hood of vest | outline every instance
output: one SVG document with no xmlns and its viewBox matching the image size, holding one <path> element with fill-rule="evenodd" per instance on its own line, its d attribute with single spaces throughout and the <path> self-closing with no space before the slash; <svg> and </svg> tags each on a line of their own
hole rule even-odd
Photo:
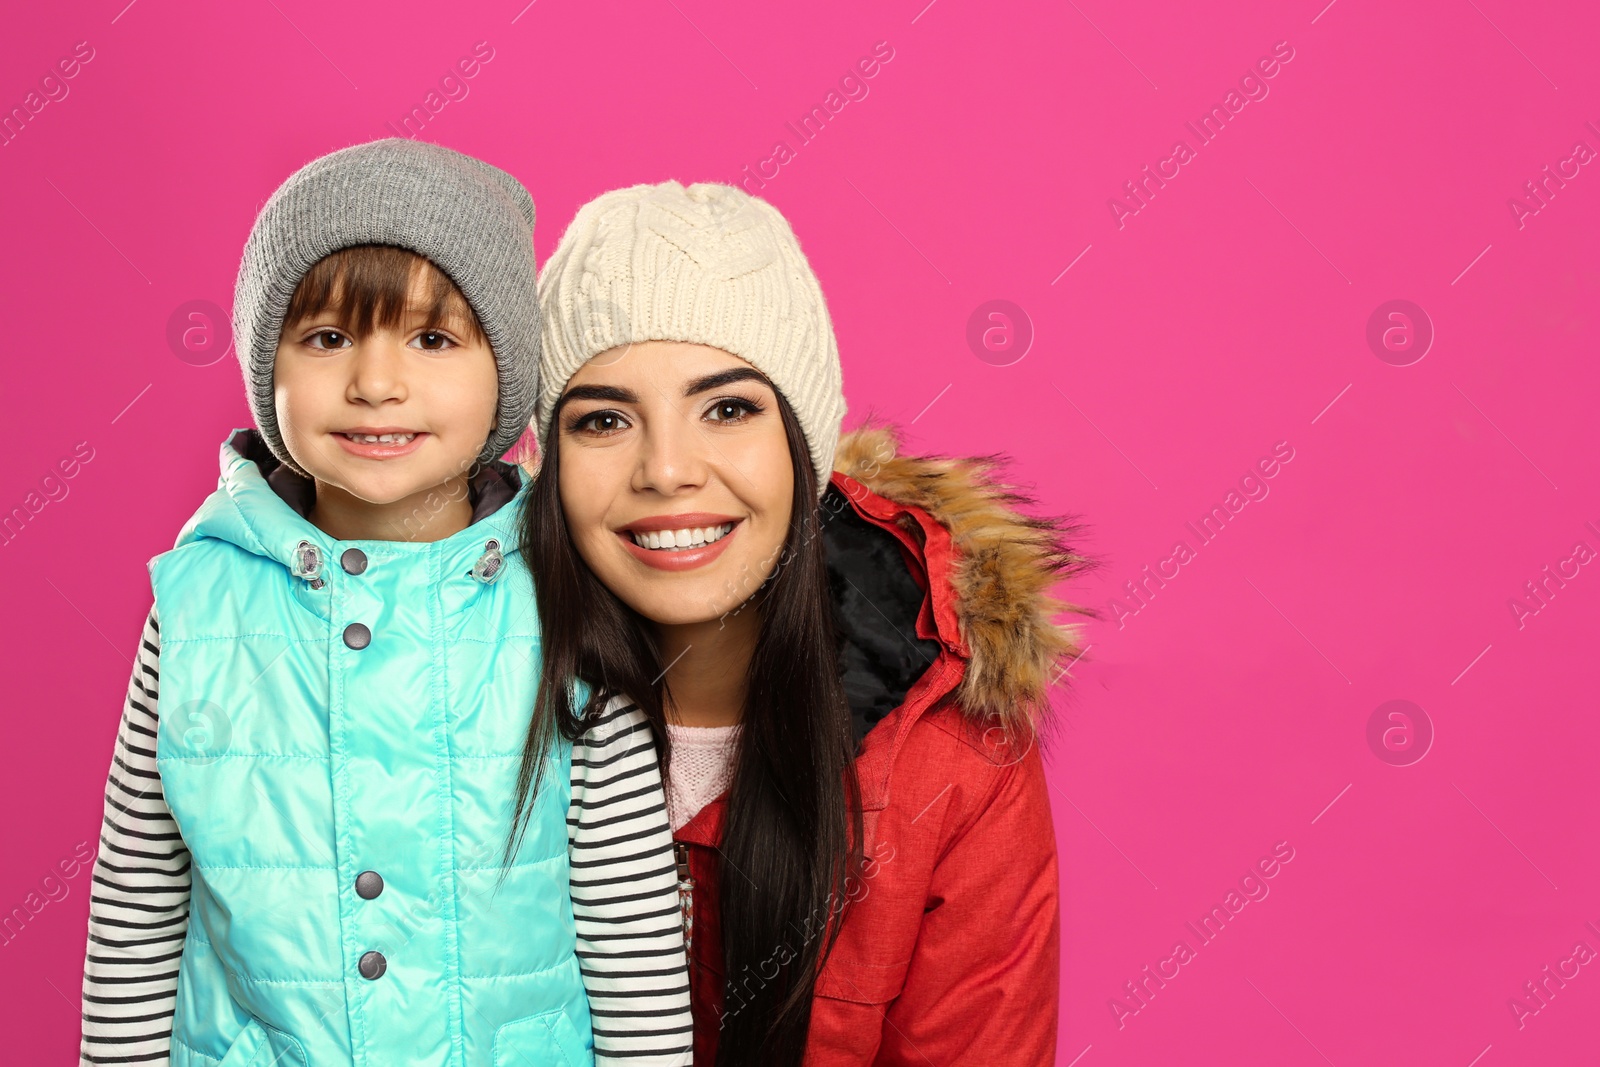
<svg viewBox="0 0 1600 1067">
<path fill-rule="evenodd" d="M 491 511 L 449 537 L 431 542 L 414 542 L 401 537 L 382 541 L 339 541 L 320 530 L 301 513 L 311 507 L 311 484 L 282 466 L 254 428 L 234 430 L 220 448 L 220 474 L 218 486 L 179 532 L 174 548 L 207 538 L 224 541 L 278 563 L 295 576 L 314 583 L 318 572 L 308 566 L 314 558 L 322 573 L 339 566 L 335 546 L 379 546 L 384 553 L 439 552 L 449 573 L 459 567 L 462 577 L 471 577 L 473 569 L 489 552 L 488 543 L 493 540 L 502 560 L 519 552 L 516 517 L 520 500 L 528 489 L 521 469 L 499 461 L 483 467 L 474 478 L 473 497 L 486 502 L 478 511 Z M 315 549 L 315 557 L 304 552 L 306 544 Z M 490 509 L 497 499 L 506 503 Z"/>
</svg>

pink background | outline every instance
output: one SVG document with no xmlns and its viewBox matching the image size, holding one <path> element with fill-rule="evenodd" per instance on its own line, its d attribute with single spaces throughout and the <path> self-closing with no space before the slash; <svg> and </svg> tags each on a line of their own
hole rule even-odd
<svg viewBox="0 0 1600 1067">
<path fill-rule="evenodd" d="M 13 10 L 0 51 L 0 107 L 13 108 L 82 40 L 95 55 L 0 153 L 9 340 L 0 381 L 0 510 L 42 503 L 41 481 L 83 441 L 94 457 L 3 542 L 7 714 L 0 805 L 8 815 L 0 910 L 24 907 L 56 864 L 97 834 L 104 776 L 149 590 L 144 569 L 215 482 L 218 441 L 248 417 L 235 361 L 168 345 L 168 319 L 188 300 L 226 306 L 254 210 L 294 167 L 333 148 L 383 135 L 481 40 L 494 55 L 421 134 L 506 167 L 534 191 L 541 262 L 579 204 L 607 188 L 663 179 L 735 181 L 785 140 L 794 154 L 761 191 L 790 218 L 828 294 L 843 354 L 852 424 L 871 410 L 904 425 L 919 449 L 1009 453 L 1045 511 L 1082 513 L 1104 566 L 1069 592 L 1100 611 L 1049 752 L 1064 888 L 1060 1064 L 1424 1064 L 1448 1067 L 1592 1063 L 1600 1030 L 1600 966 L 1588 965 L 1520 1023 L 1507 1002 L 1583 943 L 1600 952 L 1594 702 L 1600 567 L 1566 562 L 1579 540 L 1600 552 L 1600 475 L 1595 436 L 1600 165 L 1587 164 L 1521 225 L 1507 201 L 1600 134 L 1595 16 L 1578 3 L 1305 1 L 1301 3 L 991 5 L 955 0 L 770 5 L 708 0 L 331 5 L 292 0 L 217 6 L 103 0 Z M 81 871 L 0 948 L 9 1062 L 66 1063 L 74 1056 L 89 875 Z M 1142 1004 L 1123 988 L 1176 943 L 1278 841 L 1295 855 L 1219 936 Z M 1437 335 L 1421 362 L 1391 366 L 1366 343 L 1368 317 L 1393 298 L 1419 304 Z M 1375 708 L 1397 698 L 1421 706 L 1435 737 L 1421 762 L 1393 766 L 1366 739 Z M 1206 545 L 1187 529 L 1282 440 L 1295 457 Z M 1294 55 L 1204 148 L 1187 128 L 1283 40 Z M 788 128 L 882 40 L 894 54 L 810 144 Z M 969 348 L 968 317 L 995 298 L 1019 305 L 1034 331 L 1030 350 Z M 1107 201 L 1183 138 L 1197 155 L 1120 227 Z M 1133 615 L 1122 585 L 1168 558 L 1181 538 L 1195 555 Z M 1521 622 L 1509 604 L 1548 565 L 1579 573 Z"/>
</svg>

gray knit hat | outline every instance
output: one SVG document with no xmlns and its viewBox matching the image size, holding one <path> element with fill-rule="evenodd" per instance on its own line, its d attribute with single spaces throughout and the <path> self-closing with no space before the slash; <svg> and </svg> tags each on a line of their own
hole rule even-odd
<svg viewBox="0 0 1600 1067">
<path fill-rule="evenodd" d="M 499 386 L 496 426 L 478 459 L 483 462 L 506 454 L 526 428 L 536 400 L 540 334 L 532 234 L 536 211 L 528 191 L 511 175 L 477 159 L 441 146 L 398 137 L 347 147 L 314 160 L 291 175 L 269 198 L 253 225 L 242 258 L 234 295 L 233 333 L 256 423 L 275 456 L 299 472 L 283 443 L 275 414 L 273 375 L 276 351 L 292 294 L 311 267 L 330 254 L 350 246 L 374 244 L 402 247 L 427 258 L 454 282 L 479 319 L 496 360 Z"/>
<path fill-rule="evenodd" d="M 822 291 L 787 222 L 773 206 L 732 186 L 705 182 L 686 187 L 670 180 L 657 185 L 640 185 L 605 193 L 582 207 L 544 266 L 539 289 L 545 315 L 536 426 L 542 449 L 549 449 L 552 411 L 571 377 L 589 358 L 612 347 L 653 340 L 692 342 L 717 347 L 742 358 L 766 375 L 796 413 L 808 444 L 820 494 L 827 488 L 845 407 L 839 353 Z"/>
</svg>

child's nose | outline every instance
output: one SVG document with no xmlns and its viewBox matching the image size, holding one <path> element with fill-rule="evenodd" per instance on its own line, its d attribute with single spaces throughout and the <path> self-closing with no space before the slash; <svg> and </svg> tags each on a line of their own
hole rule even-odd
<svg viewBox="0 0 1600 1067">
<path fill-rule="evenodd" d="M 351 364 L 351 382 L 346 397 L 352 401 L 376 405 L 391 401 L 402 401 L 407 398 L 403 370 L 404 348 L 398 341 L 379 334 L 361 341 L 356 347 L 355 357 Z"/>
</svg>

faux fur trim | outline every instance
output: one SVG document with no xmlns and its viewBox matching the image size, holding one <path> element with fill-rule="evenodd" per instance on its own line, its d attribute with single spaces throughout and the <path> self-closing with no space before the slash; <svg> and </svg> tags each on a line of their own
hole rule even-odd
<svg viewBox="0 0 1600 1067">
<path fill-rule="evenodd" d="M 999 478 L 1004 461 L 999 457 L 902 456 L 898 433 L 888 426 L 868 425 L 841 435 L 833 466 L 887 500 L 924 509 L 950 531 L 958 556 L 953 572 L 960 635 L 971 652 L 965 675 L 955 700 L 973 719 L 998 720 L 1003 727 L 1035 728 L 1048 708 L 1048 692 L 1080 655 L 1078 628 L 1055 621 L 1062 613 L 1095 614 L 1090 610 L 1052 597 L 1050 588 L 1093 565 L 1066 544 L 1065 538 L 1080 529 L 1073 521 L 1035 518 L 1020 511 L 1035 501 Z"/>
</svg>

